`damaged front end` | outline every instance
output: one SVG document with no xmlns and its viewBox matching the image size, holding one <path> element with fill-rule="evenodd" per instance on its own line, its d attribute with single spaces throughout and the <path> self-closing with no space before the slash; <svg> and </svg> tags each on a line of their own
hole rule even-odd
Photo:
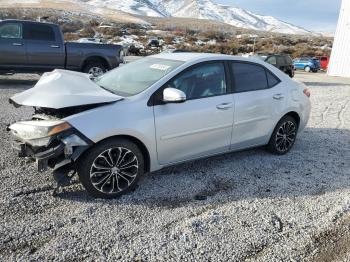
<svg viewBox="0 0 350 262">
<path fill-rule="evenodd" d="M 20 157 L 24 157 L 32 159 L 36 161 L 39 171 L 44 171 L 49 167 L 56 170 L 62 167 L 74 168 L 74 164 L 81 154 L 92 145 L 91 141 L 66 121 L 66 117 L 122 100 L 124 98 L 103 89 L 90 79 L 87 74 L 58 69 L 51 72 L 45 73 L 35 85 L 34 87 L 12 96 L 8 101 L 16 107 L 23 106 L 29 106 L 34 108 L 35 113 L 30 120 L 17 122 L 8 127 L 14 136 L 13 148 L 17 150 Z"/>
<path fill-rule="evenodd" d="M 31 120 L 17 122 L 9 126 L 9 128 L 14 138 L 12 142 L 12 147 L 18 152 L 18 156 L 27 158 L 36 161 L 38 172 L 46 171 L 48 167 L 58 170 L 64 167 L 67 171 L 74 169 L 74 164 L 81 154 L 91 146 L 92 142 L 67 122 L 55 116 L 44 114 L 42 109 L 35 109 L 40 114 L 34 114 Z"/>
</svg>

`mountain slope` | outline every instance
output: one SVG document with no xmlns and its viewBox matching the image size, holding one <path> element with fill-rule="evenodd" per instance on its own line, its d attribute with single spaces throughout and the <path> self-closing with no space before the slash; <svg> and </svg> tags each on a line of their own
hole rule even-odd
<svg viewBox="0 0 350 262">
<path fill-rule="evenodd" d="M 258 15 L 240 8 L 222 5 L 214 3 L 212 0 L 79 0 L 86 2 L 91 5 L 99 7 L 106 7 L 134 14 L 147 16 L 166 17 L 181 17 L 190 18 L 209 19 L 222 22 L 239 27 L 252 29 L 290 34 L 309 34 L 310 32 L 304 29 L 282 21 L 270 16 L 266 16 Z"/>
<path fill-rule="evenodd" d="M 157 9 L 157 6 L 150 1 L 146 0 L 79 0 L 85 2 L 86 2 L 91 5 L 98 7 L 104 7 L 112 9 L 114 9 L 133 14 L 147 16 L 164 17 L 165 15 Z"/>
</svg>

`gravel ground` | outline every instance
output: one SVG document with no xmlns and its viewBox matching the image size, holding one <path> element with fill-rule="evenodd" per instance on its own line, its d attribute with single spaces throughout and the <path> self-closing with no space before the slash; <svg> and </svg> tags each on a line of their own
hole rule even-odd
<svg viewBox="0 0 350 262">
<path fill-rule="evenodd" d="M 0 260 L 81 260 L 94 261 L 109 260 L 132 261 L 208 261 L 350 261 L 350 79 L 329 78 L 323 74 L 311 74 L 299 73 L 296 78 L 306 83 L 311 88 L 313 109 L 310 121 L 305 131 L 300 134 L 294 148 L 289 154 L 279 157 L 272 155 L 261 149 L 256 149 L 224 155 L 180 165 L 145 176 L 137 190 L 116 200 L 96 200 L 89 197 L 78 182 L 66 188 L 56 197 L 52 197 L 53 179 L 49 172 L 41 174 L 36 171 L 34 165 L 16 157 L 10 148 L 9 134 L 4 130 L 7 123 L 29 116 L 32 110 L 26 108 L 15 109 L 7 103 L 9 97 L 33 85 L 38 76 L 32 75 L 19 75 L 0 78 L 1 129 L 0 138 Z"/>
</svg>

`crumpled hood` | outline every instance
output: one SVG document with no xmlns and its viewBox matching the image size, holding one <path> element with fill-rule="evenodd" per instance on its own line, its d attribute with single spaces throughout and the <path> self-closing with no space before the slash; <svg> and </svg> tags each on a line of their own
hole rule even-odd
<svg viewBox="0 0 350 262">
<path fill-rule="evenodd" d="M 43 74 L 43 75 L 34 87 L 23 92 L 15 95 L 10 98 L 10 102 L 20 106 L 20 105 L 58 109 L 77 106 L 113 102 L 123 99 L 123 98 L 104 90 L 91 80 L 87 74 L 65 70 L 57 69 L 56 70 Z"/>
</svg>

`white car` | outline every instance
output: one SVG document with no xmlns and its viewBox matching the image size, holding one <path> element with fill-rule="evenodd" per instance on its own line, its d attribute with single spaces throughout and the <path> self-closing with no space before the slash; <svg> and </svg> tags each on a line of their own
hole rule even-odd
<svg viewBox="0 0 350 262">
<path fill-rule="evenodd" d="M 9 128 L 14 136 L 14 146 L 22 156 L 35 158 L 40 170 L 45 170 L 48 166 L 54 168 L 58 174 L 66 175 L 70 170 L 76 170 L 83 185 L 93 197 L 112 198 L 122 194 L 133 188 L 144 173 L 152 172 L 167 166 L 191 160 L 243 149 L 261 146 L 266 146 L 273 153 L 279 155 L 287 153 L 292 147 L 299 132 L 305 128 L 310 114 L 310 92 L 303 84 L 296 82 L 274 67 L 260 60 L 225 55 L 190 53 L 164 53 L 158 55 L 147 57 L 113 70 L 93 80 L 81 73 L 59 70 L 44 74 L 35 87 L 12 97 L 10 101 L 17 106 L 31 106 L 35 108 L 35 114 L 31 120 L 14 123 Z"/>
</svg>

